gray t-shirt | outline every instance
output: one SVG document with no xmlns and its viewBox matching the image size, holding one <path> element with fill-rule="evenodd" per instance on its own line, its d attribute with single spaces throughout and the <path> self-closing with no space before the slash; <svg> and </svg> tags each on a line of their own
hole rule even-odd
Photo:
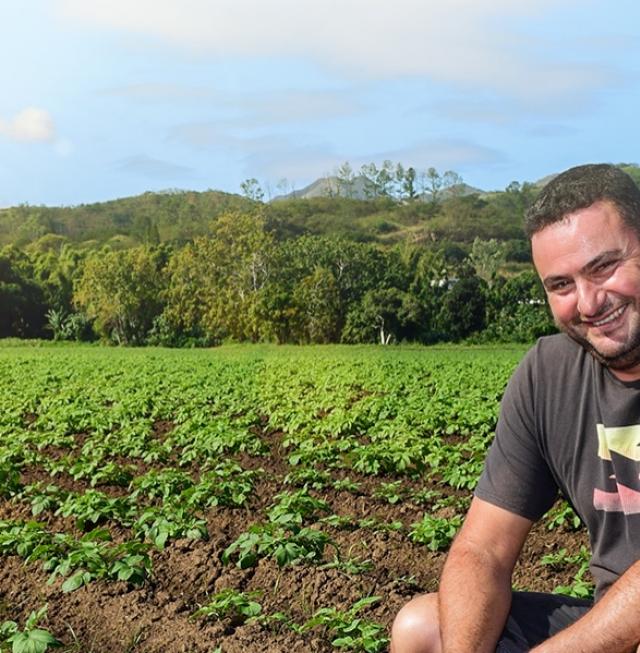
<svg viewBox="0 0 640 653">
<path fill-rule="evenodd" d="M 538 520 L 552 505 L 559 489 L 587 526 L 592 548 L 591 570 L 596 582 L 596 597 L 600 596 L 640 555 L 640 383 L 623 383 L 565 334 L 541 338 L 519 365 L 508 385 L 503 398 L 495 439 L 490 448 L 482 475 L 475 492 L 479 498 L 532 520 Z"/>
</svg>

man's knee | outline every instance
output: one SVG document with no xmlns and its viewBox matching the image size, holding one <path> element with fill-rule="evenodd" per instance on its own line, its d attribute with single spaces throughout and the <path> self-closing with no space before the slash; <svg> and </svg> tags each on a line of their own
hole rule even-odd
<svg viewBox="0 0 640 653">
<path fill-rule="evenodd" d="M 393 623 L 391 641 L 391 653 L 439 653 L 441 649 L 440 640 L 437 593 L 418 596 L 406 604 L 398 613 Z"/>
</svg>

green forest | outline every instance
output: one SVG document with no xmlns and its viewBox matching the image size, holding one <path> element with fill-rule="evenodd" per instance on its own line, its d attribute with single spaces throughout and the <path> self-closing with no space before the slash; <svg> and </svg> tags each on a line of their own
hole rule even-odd
<svg viewBox="0 0 640 653">
<path fill-rule="evenodd" d="M 431 167 L 425 174 L 387 161 L 381 166 L 365 165 L 357 176 L 345 163 L 320 197 L 297 197 L 295 193 L 268 201 L 256 179 L 247 179 L 241 186 L 242 194 L 174 190 L 73 207 L 17 206 L 0 211 L 0 337 L 93 340 L 125 345 L 210 346 L 224 342 L 325 343 L 374 343 L 466 341 L 528 342 L 555 329 L 544 303 L 544 294 L 531 265 L 528 243 L 522 229 L 523 214 L 544 183 L 510 183 L 504 191 L 485 193 L 469 187 L 451 170 L 441 174 Z M 640 167 L 621 164 L 638 181 Z"/>
</svg>

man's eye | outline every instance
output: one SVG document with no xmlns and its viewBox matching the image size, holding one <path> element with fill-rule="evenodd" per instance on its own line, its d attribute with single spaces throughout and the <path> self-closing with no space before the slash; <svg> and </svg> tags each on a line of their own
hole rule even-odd
<svg viewBox="0 0 640 653">
<path fill-rule="evenodd" d="M 570 285 L 570 281 L 558 281 L 548 286 L 548 292 L 562 292 L 568 289 Z"/>
</svg>

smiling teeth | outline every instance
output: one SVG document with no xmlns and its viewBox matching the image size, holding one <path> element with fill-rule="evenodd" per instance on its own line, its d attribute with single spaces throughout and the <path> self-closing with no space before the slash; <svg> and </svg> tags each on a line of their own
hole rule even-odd
<svg viewBox="0 0 640 653">
<path fill-rule="evenodd" d="M 614 320 L 622 314 L 626 306 L 623 305 L 606 318 L 602 320 L 592 322 L 593 326 L 599 327 L 608 323 Z"/>
</svg>

